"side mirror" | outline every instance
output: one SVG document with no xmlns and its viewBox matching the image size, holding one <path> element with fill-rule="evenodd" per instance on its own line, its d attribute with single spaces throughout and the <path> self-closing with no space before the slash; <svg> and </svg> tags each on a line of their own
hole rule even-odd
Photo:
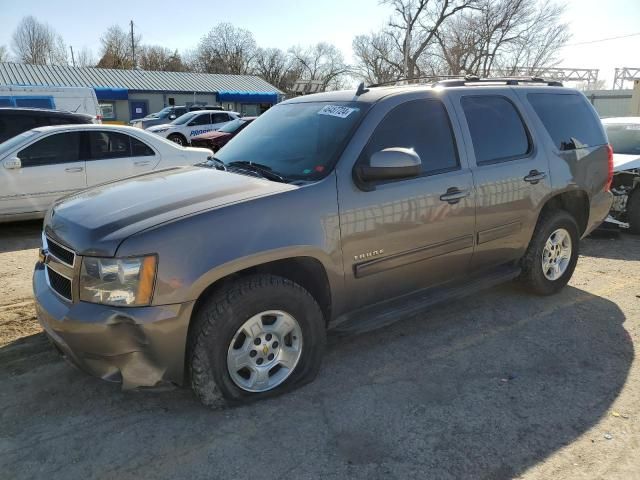
<svg viewBox="0 0 640 480">
<path fill-rule="evenodd" d="M 422 170 L 420 157 L 414 150 L 405 148 L 395 147 L 386 149 L 374 153 L 370 158 L 369 165 L 361 165 L 356 167 L 354 173 L 360 187 L 369 182 L 413 178 L 419 176 Z M 365 190 L 374 190 L 373 186 L 369 185 Z"/>
<path fill-rule="evenodd" d="M 3 164 L 5 168 L 10 169 L 19 169 L 22 167 L 21 160 L 17 157 L 13 157 L 5 160 L 4 160 Z"/>
<path fill-rule="evenodd" d="M 177 118 L 175 114 L 172 114 L 167 117 L 171 120 L 175 120 Z"/>
</svg>

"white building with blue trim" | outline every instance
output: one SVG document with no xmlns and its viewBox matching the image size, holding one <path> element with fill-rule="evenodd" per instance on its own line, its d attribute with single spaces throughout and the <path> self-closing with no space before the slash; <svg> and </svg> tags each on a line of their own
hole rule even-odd
<svg viewBox="0 0 640 480">
<path fill-rule="evenodd" d="M 258 115 L 282 99 L 283 92 L 259 77 L 251 75 L 208 74 L 202 73 L 104 69 L 100 68 L 0 63 L 0 85 L 79 87 L 90 87 L 94 89 L 104 115 L 104 120 L 108 122 L 127 123 L 133 119 L 140 118 L 170 105 L 187 105 L 194 104 L 221 105 L 226 109 L 239 112 L 243 115 Z"/>
</svg>

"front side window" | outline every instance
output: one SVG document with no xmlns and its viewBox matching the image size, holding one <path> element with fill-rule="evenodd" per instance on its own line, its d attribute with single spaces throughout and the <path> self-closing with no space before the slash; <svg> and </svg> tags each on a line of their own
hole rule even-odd
<svg viewBox="0 0 640 480">
<path fill-rule="evenodd" d="M 477 164 L 480 165 L 516 159 L 526 156 L 531 150 L 530 140 L 520 115 L 513 103 L 505 97 L 487 95 L 485 96 L 464 96 L 461 101 L 471 136 Z"/>
<path fill-rule="evenodd" d="M 301 180 L 306 181 L 317 180 L 324 177 L 330 172 L 368 105 L 360 102 L 301 102 L 276 105 L 254 121 L 234 137 L 224 148 L 215 155 L 227 165 L 237 162 L 252 162 L 266 167 L 290 180 Z"/>
<path fill-rule="evenodd" d="M 207 113 L 205 114 L 200 114 L 195 117 L 189 124 L 191 126 L 203 125 L 207 125 L 211 123 L 211 115 Z"/>
<path fill-rule="evenodd" d="M 448 115 L 444 106 L 439 100 L 414 100 L 400 105 L 391 110 L 376 128 L 363 152 L 359 162 L 367 162 L 371 155 L 387 148 L 401 147 L 414 150 L 420 157 L 422 164 L 422 174 L 427 175 L 458 169 L 459 165 L 456 147 Z"/>
<path fill-rule="evenodd" d="M 558 149 L 563 150 L 571 150 L 600 145 L 607 143 L 598 119 L 589 106 L 587 101 L 582 95 L 574 94 L 531 93 L 527 95 L 528 100 Z"/>
<path fill-rule="evenodd" d="M 116 132 L 96 132 L 92 131 L 87 133 L 89 138 L 89 143 L 90 159 L 96 160 L 127 157 L 131 156 L 130 145 L 130 138 L 128 135 Z"/>
<path fill-rule="evenodd" d="M 40 140 L 19 152 L 17 156 L 22 161 L 22 167 L 29 167 L 49 165 L 77 162 L 80 158 L 80 132 L 65 132 L 51 135 Z"/>
</svg>

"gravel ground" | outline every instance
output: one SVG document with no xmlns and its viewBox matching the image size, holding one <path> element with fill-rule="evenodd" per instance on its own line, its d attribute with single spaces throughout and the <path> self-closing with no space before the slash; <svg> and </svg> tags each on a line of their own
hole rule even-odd
<svg viewBox="0 0 640 480">
<path fill-rule="evenodd" d="M 640 237 L 592 238 L 582 242 L 582 255 L 570 286 L 556 296 L 544 298 L 529 296 L 512 283 L 403 320 L 377 331 L 346 337 L 330 335 L 326 360 L 317 381 L 291 394 L 245 407 L 213 411 L 200 406 L 188 389 L 122 392 L 115 386 L 87 376 L 61 361 L 39 331 L 30 298 L 30 276 L 39 241 L 39 224 L 0 225 L 0 478 L 88 479 L 187 478 L 337 478 L 614 479 L 640 479 L 640 366 L 633 349 L 640 343 Z"/>
</svg>

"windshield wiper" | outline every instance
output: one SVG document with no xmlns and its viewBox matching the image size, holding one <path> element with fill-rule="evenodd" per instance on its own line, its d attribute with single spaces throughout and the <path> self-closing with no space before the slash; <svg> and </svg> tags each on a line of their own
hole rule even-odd
<svg viewBox="0 0 640 480">
<path fill-rule="evenodd" d="M 218 170 L 221 170 L 226 171 L 227 169 L 225 164 L 218 158 L 214 156 L 209 156 L 206 161 L 198 164 L 196 165 L 210 168 L 212 167 Z"/>
<path fill-rule="evenodd" d="M 257 173 L 264 178 L 271 180 L 276 181 L 283 183 L 288 183 L 289 181 L 283 176 L 274 171 L 268 166 L 253 162 L 249 161 L 233 161 L 226 165 L 229 167 L 235 167 L 251 171 Z"/>
</svg>

